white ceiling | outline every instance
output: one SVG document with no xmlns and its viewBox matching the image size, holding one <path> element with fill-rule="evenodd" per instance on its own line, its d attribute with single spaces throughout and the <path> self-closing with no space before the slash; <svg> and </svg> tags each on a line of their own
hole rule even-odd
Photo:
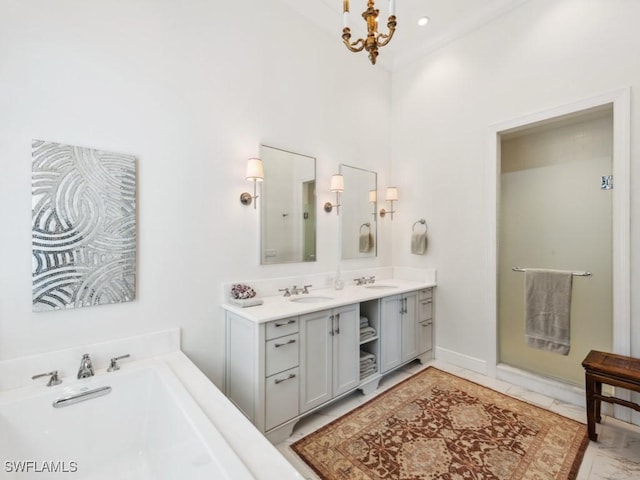
<svg viewBox="0 0 640 480">
<path fill-rule="evenodd" d="M 396 15 L 398 24 L 396 32 L 390 43 L 379 50 L 378 64 L 385 68 L 392 69 L 405 64 L 419 57 L 427 54 L 489 22 L 528 0 L 396 0 Z M 286 4 L 335 36 L 337 41 L 341 43 L 343 0 L 281 0 Z M 350 25 L 353 35 L 352 40 L 364 36 L 365 23 L 360 14 L 366 9 L 367 0 L 350 0 Z M 376 0 L 376 6 L 380 11 L 380 32 L 386 32 L 386 19 L 388 15 L 388 0 Z M 416 24 L 420 16 L 427 16 L 431 19 L 426 26 L 421 27 Z M 369 61 L 365 51 L 354 55 L 360 55 L 365 63 Z"/>
</svg>

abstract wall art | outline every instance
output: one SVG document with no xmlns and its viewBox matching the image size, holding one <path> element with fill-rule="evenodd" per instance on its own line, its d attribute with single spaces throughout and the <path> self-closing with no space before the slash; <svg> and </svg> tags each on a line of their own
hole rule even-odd
<svg viewBox="0 0 640 480">
<path fill-rule="evenodd" d="M 136 269 L 136 158 L 128 155 L 38 140 L 32 141 L 32 295 L 33 311 L 44 311 L 127 302 L 135 299 Z"/>
</svg>

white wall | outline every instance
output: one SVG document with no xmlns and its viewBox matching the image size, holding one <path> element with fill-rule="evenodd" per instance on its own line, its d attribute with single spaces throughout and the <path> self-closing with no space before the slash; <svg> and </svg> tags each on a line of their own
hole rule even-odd
<svg viewBox="0 0 640 480">
<path fill-rule="evenodd" d="M 144 0 L 128 1 L 36 0 L 0 0 L 0 306 L 0 360 L 85 343 L 92 343 L 175 326 L 183 329 L 183 350 L 218 384 L 221 378 L 222 341 L 219 304 L 221 283 L 335 270 L 338 254 L 338 217 L 320 212 L 318 219 L 318 263 L 260 267 L 258 251 L 258 212 L 239 203 L 239 194 L 252 188 L 243 178 L 247 157 L 256 156 L 261 143 L 317 156 L 318 206 L 331 199 L 328 182 L 340 163 L 358 165 L 358 159 L 368 159 L 367 167 L 388 177 L 390 97 L 390 75 L 382 69 L 371 68 L 365 56 L 355 56 L 341 45 L 338 26 L 334 37 L 323 32 L 276 0 L 212 1 Z M 31 313 L 30 139 L 35 138 L 132 154 L 138 157 L 138 297 L 133 303 L 37 314 Z M 382 242 L 379 258 L 367 260 L 366 266 L 390 265 L 388 242 Z"/>
<path fill-rule="evenodd" d="M 437 343 L 440 350 L 482 369 L 488 357 L 489 338 L 494 335 L 486 284 L 492 267 L 488 262 L 491 235 L 486 174 L 496 158 L 490 158 L 490 126 L 513 119 L 624 87 L 632 88 L 632 175 L 637 171 L 640 134 L 636 128 L 640 121 L 640 98 L 633 92 L 640 87 L 640 38 L 637 34 L 637 20 L 640 16 L 640 2 L 629 0 L 537 0 L 528 2 L 492 23 L 395 73 L 393 78 L 392 175 L 403 196 L 393 225 L 393 264 L 438 267 L 437 312 Z M 634 252 L 640 251 L 640 210 L 637 193 L 640 189 L 640 176 L 631 177 L 631 212 L 632 292 L 638 290 L 640 259 Z M 412 222 L 421 217 L 427 218 L 430 236 L 428 255 L 422 257 L 411 256 L 408 247 Z M 640 355 L 640 303 L 632 299 L 632 354 Z"/>
</svg>

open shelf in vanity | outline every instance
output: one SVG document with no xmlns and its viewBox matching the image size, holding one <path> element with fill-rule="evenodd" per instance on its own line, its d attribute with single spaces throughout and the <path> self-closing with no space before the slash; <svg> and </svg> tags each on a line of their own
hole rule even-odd
<svg viewBox="0 0 640 480">
<path fill-rule="evenodd" d="M 359 353 L 360 363 L 360 372 L 359 379 L 361 383 L 368 379 L 370 380 L 378 374 L 380 370 L 379 361 L 379 354 L 380 348 L 379 344 L 380 318 L 379 299 L 365 301 L 360 303 L 360 322 L 359 326 L 360 330 Z"/>
</svg>

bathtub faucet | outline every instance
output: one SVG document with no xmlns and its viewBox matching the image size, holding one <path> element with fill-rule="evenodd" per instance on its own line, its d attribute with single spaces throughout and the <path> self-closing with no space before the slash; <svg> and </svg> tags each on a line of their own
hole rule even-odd
<svg viewBox="0 0 640 480">
<path fill-rule="evenodd" d="M 86 378 L 94 376 L 94 370 L 92 364 L 89 354 L 84 354 L 82 358 L 80 366 L 77 375 L 78 379 Z"/>
</svg>

